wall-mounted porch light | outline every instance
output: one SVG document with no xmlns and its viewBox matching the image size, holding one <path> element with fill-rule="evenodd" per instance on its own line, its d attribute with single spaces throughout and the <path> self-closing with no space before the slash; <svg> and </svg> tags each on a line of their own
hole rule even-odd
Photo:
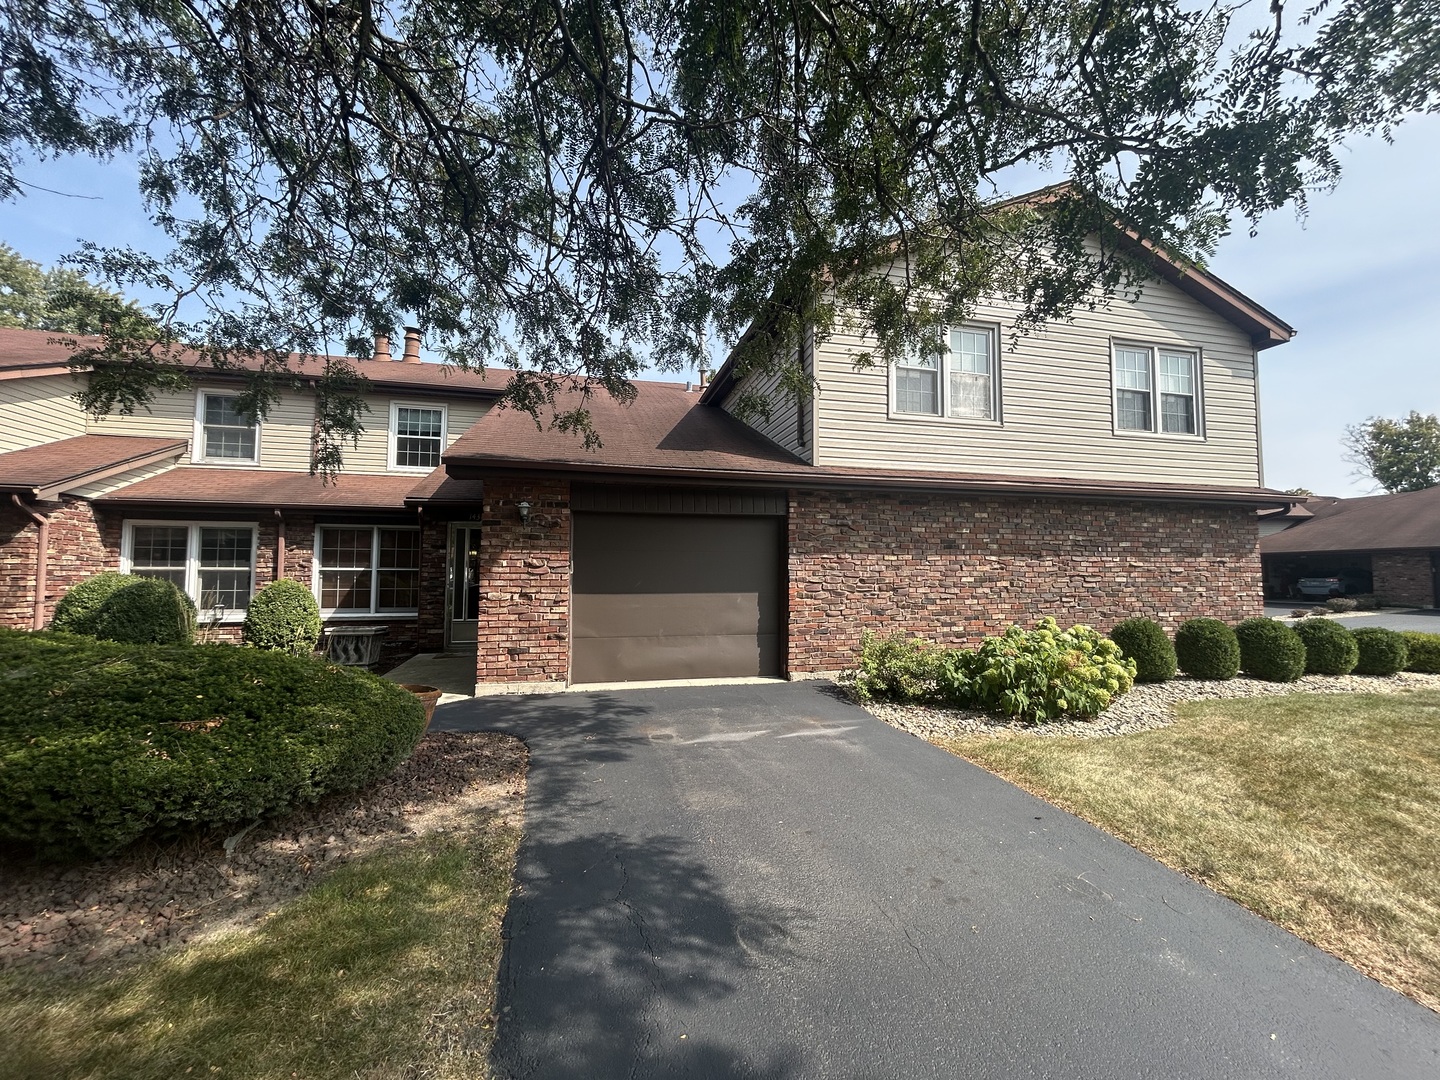
<svg viewBox="0 0 1440 1080">
<path fill-rule="evenodd" d="M 529 502 L 522 500 L 517 504 L 517 508 L 522 525 L 527 522 L 530 514 L 531 506 Z"/>
</svg>

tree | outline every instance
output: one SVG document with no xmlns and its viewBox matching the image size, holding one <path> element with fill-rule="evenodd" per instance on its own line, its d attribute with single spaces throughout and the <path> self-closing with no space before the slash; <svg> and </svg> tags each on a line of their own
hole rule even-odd
<svg viewBox="0 0 1440 1080">
<path fill-rule="evenodd" d="M 1347 427 L 1344 443 L 1351 459 L 1390 493 L 1415 491 L 1440 484 L 1440 418 L 1434 414 L 1424 415 L 1412 410 L 1405 419 L 1397 420 L 1371 416 L 1364 423 Z"/>
<path fill-rule="evenodd" d="M 104 367 L 86 402 L 96 411 L 130 407 L 169 372 L 177 343 L 201 344 L 222 367 L 236 349 L 262 350 L 270 360 L 252 395 L 262 410 L 289 351 L 366 353 L 370 334 L 413 320 L 448 361 L 530 367 L 507 387 L 510 403 L 537 413 L 554 406 L 561 375 L 622 397 L 645 363 L 681 371 L 752 324 L 736 355 L 741 368 L 775 367 L 795 390 L 806 385 L 793 349 L 802 322 L 825 334 L 842 305 L 875 332 L 882 362 L 923 344 L 983 295 L 1014 299 L 1035 324 L 1135 286 L 1152 257 L 1129 241 L 1117 221 L 1181 263 L 1204 258 L 1235 216 L 1253 221 L 1339 176 L 1333 146 L 1352 133 L 1388 133 L 1408 114 L 1440 105 L 1439 13 L 1432 0 L 1335 0 L 1286 23 L 1283 0 L 1258 13 L 1245 3 L 1199 6 L 1173 0 L 525 0 L 178 0 L 32 0 L 0 7 L 0 196 L 22 193 L 27 154 L 130 154 L 153 215 L 175 242 L 169 253 L 84 249 L 82 266 L 122 287 L 135 282 L 175 297 L 155 312 L 165 331 L 153 345 L 115 332 L 87 359 Z M 1019 204 L 995 196 L 1013 165 L 1046 165 L 1071 183 Z M 584 405 L 557 414 L 557 426 L 595 440 Z M 346 411 L 321 419 L 319 440 L 337 454 Z"/>
<path fill-rule="evenodd" d="M 1289 489 L 1285 489 L 1284 493 L 1290 495 L 1305 498 L 1313 497 L 1315 493 L 1310 489 L 1302 487 L 1296 487 Z"/>
<path fill-rule="evenodd" d="M 137 329 L 149 324 L 139 307 L 118 293 L 95 284 L 78 271 L 56 266 L 46 271 L 38 262 L 25 258 L 8 245 L 0 242 L 0 326 L 51 331 L 61 334 L 97 335 L 123 321 L 137 321 Z"/>
</svg>

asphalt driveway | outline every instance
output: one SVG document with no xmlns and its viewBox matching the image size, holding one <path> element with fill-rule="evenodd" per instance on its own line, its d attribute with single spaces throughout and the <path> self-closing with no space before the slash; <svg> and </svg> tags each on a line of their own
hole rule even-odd
<svg viewBox="0 0 1440 1080">
<path fill-rule="evenodd" d="M 1440 1018 L 1069 815 L 840 701 L 823 685 L 801 684 L 482 699 L 443 707 L 435 719 L 440 728 L 500 728 L 525 738 L 532 752 L 526 826 L 501 973 L 496 1070 L 501 1077 L 572 1078 L 1192 1077 L 1425 1078 L 1440 1076 Z"/>
</svg>

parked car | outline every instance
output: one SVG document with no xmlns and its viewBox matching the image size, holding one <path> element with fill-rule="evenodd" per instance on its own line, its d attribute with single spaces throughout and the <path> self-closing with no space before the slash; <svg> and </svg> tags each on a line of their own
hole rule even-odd
<svg viewBox="0 0 1440 1080">
<path fill-rule="evenodd" d="M 1295 584 L 1293 592 L 1297 598 L 1320 599 L 1367 591 L 1367 584 L 1356 575 L 1343 572 L 1339 575 L 1329 576 L 1301 577 Z"/>
</svg>

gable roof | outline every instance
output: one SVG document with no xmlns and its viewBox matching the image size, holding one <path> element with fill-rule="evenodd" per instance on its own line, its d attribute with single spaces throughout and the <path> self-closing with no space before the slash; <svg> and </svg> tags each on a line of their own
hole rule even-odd
<svg viewBox="0 0 1440 1080">
<path fill-rule="evenodd" d="M 1440 485 L 1419 491 L 1345 499 L 1333 498 L 1311 498 L 1304 504 L 1313 516 L 1285 530 L 1260 539 L 1262 554 L 1338 551 L 1374 551 L 1420 549 L 1440 549 Z"/>
<path fill-rule="evenodd" d="M 493 398 L 499 398 L 515 373 L 507 368 L 486 368 L 476 371 L 465 371 L 446 365 L 430 362 L 412 363 L 350 357 L 333 357 L 342 360 L 364 375 L 375 388 Z M 0 328 L 0 379 L 68 373 L 72 350 L 62 342 L 70 338 L 84 345 L 98 343 L 98 338 L 75 337 L 47 331 Z M 214 379 L 240 378 L 239 371 L 218 372 L 193 352 L 181 353 L 182 362 L 197 378 Z M 290 370 L 302 377 L 320 377 L 327 357 L 291 354 L 289 360 Z M 259 356 L 238 356 L 234 361 L 241 370 L 260 370 L 264 363 Z"/>
<path fill-rule="evenodd" d="M 144 466 L 184 455 L 189 440 L 182 439 L 89 434 L 0 454 L 0 491 L 23 494 L 42 501 L 51 501 L 66 490 L 106 479 Z"/>
</svg>

